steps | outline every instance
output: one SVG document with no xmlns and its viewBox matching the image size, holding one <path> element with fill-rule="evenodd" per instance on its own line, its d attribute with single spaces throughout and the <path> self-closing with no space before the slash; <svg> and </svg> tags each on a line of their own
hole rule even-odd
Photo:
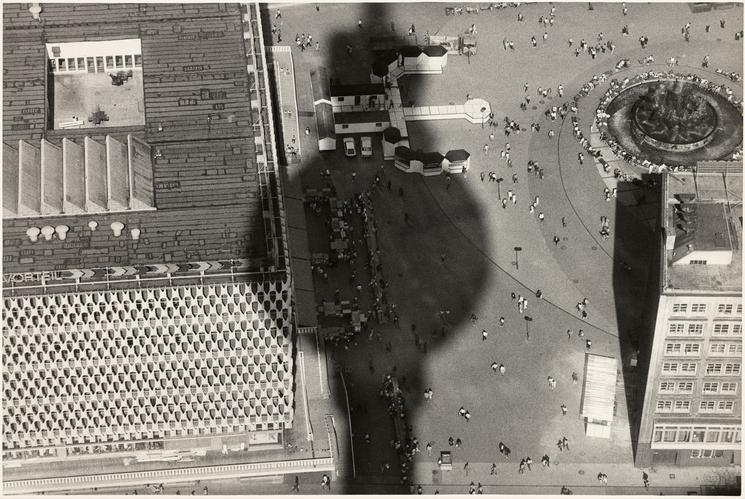
<svg viewBox="0 0 745 499">
<path fill-rule="evenodd" d="M 103 144 L 86 136 L 81 144 L 65 137 L 59 145 L 44 139 L 36 141 L 19 140 L 15 143 L 3 143 L 3 219 L 66 214 L 75 214 L 154 209 L 152 158 L 151 148 L 148 144 L 128 134 L 125 142 L 107 135 Z"/>
</svg>

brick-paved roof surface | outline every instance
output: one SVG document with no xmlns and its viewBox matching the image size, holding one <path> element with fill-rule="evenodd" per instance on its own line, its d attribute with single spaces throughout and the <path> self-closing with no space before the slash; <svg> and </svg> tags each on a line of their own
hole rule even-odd
<svg viewBox="0 0 745 499">
<path fill-rule="evenodd" d="M 58 145 L 64 136 L 82 145 L 85 134 L 102 143 L 107 133 L 118 139 L 129 133 L 149 143 L 153 153 L 153 183 L 156 211 L 58 216 L 4 220 L 4 272 L 31 272 L 122 265 L 241 258 L 256 260 L 268 257 L 256 155 L 269 153 L 256 144 L 254 126 L 259 118 L 251 108 L 253 82 L 249 79 L 241 16 L 238 4 L 42 4 L 41 22 L 33 20 L 26 4 L 3 4 L 3 52 L 4 64 L 3 129 L 5 142 L 16 149 L 20 138 L 37 146 L 43 137 Z M 45 42 L 95 41 L 136 37 L 142 39 L 145 127 L 105 128 L 74 130 L 46 130 L 46 63 Z M 29 227 L 69 225 L 66 242 L 56 239 L 32 243 L 25 233 Z M 125 223 L 125 235 L 116 238 L 108 226 L 114 221 Z M 131 228 L 141 229 L 139 242 L 128 236 Z M 86 226 L 91 219 L 100 223 L 94 234 Z"/>
</svg>

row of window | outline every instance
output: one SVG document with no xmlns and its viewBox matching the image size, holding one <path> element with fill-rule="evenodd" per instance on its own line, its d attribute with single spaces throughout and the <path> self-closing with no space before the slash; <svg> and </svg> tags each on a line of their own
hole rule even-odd
<svg viewBox="0 0 745 499">
<path fill-rule="evenodd" d="M 704 332 L 705 322 L 700 321 L 696 322 L 689 322 L 671 321 L 668 325 L 667 336 L 703 336 Z M 712 336 L 729 336 L 742 337 L 742 323 L 720 322 L 714 322 L 712 330 Z"/>
<path fill-rule="evenodd" d="M 702 348 L 702 343 L 685 343 L 669 342 L 665 344 L 665 355 L 674 356 L 699 356 Z M 713 342 L 709 344 L 708 355 L 724 355 L 741 356 L 742 352 L 742 343 L 723 343 Z"/>
<path fill-rule="evenodd" d="M 661 381 L 658 393 L 663 394 L 670 394 L 674 393 L 685 394 L 693 394 L 695 383 L 690 381 Z M 702 386 L 701 393 L 705 395 L 708 394 L 736 394 L 738 387 L 738 382 L 705 382 Z"/>
<path fill-rule="evenodd" d="M 695 449 L 691 451 L 690 458 L 693 459 L 718 458 L 722 457 L 725 452 L 721 450 L 705 449 Z"/>
<path fill-rule="evenodd" d="M 697 371 L 698 363 L 694 362 L 663 362 L 661 374 L 664 376 L 669 375 L 691 376 L 696 375 Z M 741 364 L 733 362 L 711 362 L 706 364 L 706 375 L 739 375 L 741 372 Z"/>
<path fill-rule="evenodd" d="M 696 426 L 698 427 L 661 424 L 656 424 L 654 428 L 653 437 L 653 443 L 663 442 L 666 443 L 697 443 L 701 442 L 712 443 L 725 443 L 732 444 L 741 442 L 741 428 L 738 426 Z"/>
<path fill-rule="evenodd" d="M 700 402 L 698 412 L 701 413 L 713 413 L 728 414 L 733 412 L 734 408 L 734 400 L 706 400 Z M 656 413 L 689 413 L 691 409 L 692 400 L 658 400 L 656 406 Z"/>
<path fill-rule="evenodd" d="M 49 59 L 49 61 L 52 72 L 87 72 L 91 73 L 98 72 L 103 72 L 107 70 L 131 68 L 138 68 L 142 66 L 142 56 L 138 54 L 134 55 L 120 55 L 88 57 L 66 58 L 61 58 Z"/>
<path fill-rule="evenodd" d="M 672 306 L 672 312 L 678 314 L 684 314 L 688 313 L 695 314 L 701 314 L 706 313 L 707 308 L 707 304 L 703 303 L 694 303 L 690 304 L 686 303 L 674 303 Z M 738 304 L 717 304 L 717 313 L 720 314 L 728 315 L 733 313 L 733 311 L 738 314 L 742 314 L 742 303 Z"/>
</svg>

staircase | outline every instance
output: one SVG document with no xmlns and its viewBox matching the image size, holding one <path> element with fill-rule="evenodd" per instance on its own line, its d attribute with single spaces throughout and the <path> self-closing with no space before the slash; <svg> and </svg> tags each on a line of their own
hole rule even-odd
<svg viewBox="0 0 745 499">
<path fill-rule="evenodd" d="M 64 214 L 75 214 L 154 209 L 152 156 L 150 145 L 131 135 L 122 141 L 107 135 L 103 143 L 86 136 L 81 143 L 63 137 L 61 144 L 55 144 L 45 139 L 37 141 L 20 140 L 16 143 L 3 143 L 3 218 L 35 217 Z"/>
</svg>

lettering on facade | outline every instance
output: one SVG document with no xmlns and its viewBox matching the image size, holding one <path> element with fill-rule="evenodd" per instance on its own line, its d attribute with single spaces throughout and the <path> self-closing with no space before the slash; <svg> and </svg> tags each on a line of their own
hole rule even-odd
<svg viewBox="0 0 745 499">
<path fill-rule="evenodd" d="M 201 40 L 213 39 L 222 38 L 226 35 L 225 34 L 224 32 L 201 32 L 197 34 L 199 38 Z"/>
<path fill-rule="evenodd" d="M 168 190 L 177 189 L 181 188 L 180 181 L 162 181 L 160 182 L 155 182 L 155 188 L 159 190 Z"/>
<path fill-rule="evenodd" d="M 209 89 L 200 89 L 200 98 L 203 100 L 211 100 L 226 99 L 228 94 L 224 91 L 213 91 Z"/>
<path fill-rule="evenodd" d="M 12 124 L 11 126 L 11 130 L 27 130 L 32 128 L 31 124 L 25 123 L 21 124 Z"/>
<path fill-rule="evenodd" d="M 42 272 L 9 273 L 3 274 L 3 283 L 22 283 L 32 281 L 48 281 L 52 280 L 57 281 L 64 280 L 60 272 L 52 271 L 46 271 Z"/>
<path fill-rule="evenodd" d="M 197 103 L 197 99 L 191 98 L 180 98 L 178 101 L 178 106 L 196 106 L 198 102 Z"/>
<path fill-rule="evenodd" d="M 185 65 L 187 66 L 183 66 L 183 71 L 186 72 L 193 72 L 202 71 L 205 69 L 203 65 Z"/>
<path fill-rule="evenodd" d="M 186 33 L 188 34 L 183 34 L 178 36 L 178 40 L 183 41 L 196 40 L 196 35 L 193 33 Z"/>
<path fill-rule="evenodd" d="M 42 112 L 42 109 L 37 107 L 35 108 L 25 108 L 21 110 L 21 114 L 38 114 Z"/>
</svg>

